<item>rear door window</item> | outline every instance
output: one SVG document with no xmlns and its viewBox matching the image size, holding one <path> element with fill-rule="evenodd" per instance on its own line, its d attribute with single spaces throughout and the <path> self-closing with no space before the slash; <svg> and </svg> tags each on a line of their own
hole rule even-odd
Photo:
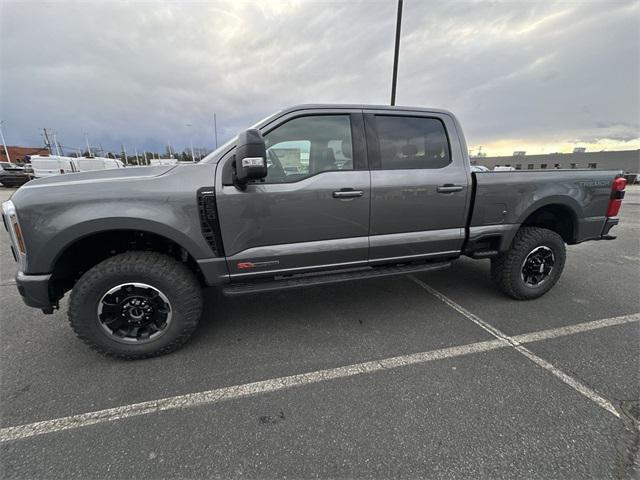
<svg viewBox="0 0 640 480">
<path fill-rule="evenodd" d="M 402 116 L 375 115 L 375 122 L 379 145 L 380 163 L 380 168 L 384 170 L 413 169 L 436 169 L 441 168 L 451 163 L 451 157 L 447 135 L 444 125 L 441 120 L 435 118 Z"/>
</svg>

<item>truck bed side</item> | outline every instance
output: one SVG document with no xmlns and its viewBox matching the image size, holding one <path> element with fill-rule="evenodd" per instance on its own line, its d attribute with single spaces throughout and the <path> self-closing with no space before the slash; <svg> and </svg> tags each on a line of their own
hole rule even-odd
<svg viewBox="0 0 640 480">
<path fill-rule="evenodd" d="M 518 171 L 473 173 L 474 200 L 468 226 L 467 252 L 485 249 L 503 251 L 508 249 L 514 235 L 522 224 L 533 224 L 557 230 L 570 245 L 587 240 L 601 238 L 605 224 L 607 207 L 610 199 L 613 180 L 622 172 L 611 170 L 551 170 L 547 171 Z"/>
</svg>

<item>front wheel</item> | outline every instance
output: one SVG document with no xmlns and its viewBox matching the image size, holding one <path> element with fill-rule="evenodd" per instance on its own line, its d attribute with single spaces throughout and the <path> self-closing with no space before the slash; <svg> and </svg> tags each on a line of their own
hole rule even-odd
<svg viewBox="0 0 640 480">
<path fill-rule="evenodd" d="M 564 241 L 556 232 L 541 227 L 523 227 L 517 233 L 509 250 L 492 259 L 491 266 L 491 276 L 493 281 L 502 292 L 518 300 L 526 300 L 538 298 L 551 289 L 559 279 L 564 267 L 566 252 Z"/>
<path fill-rule="evenodd" d="M 185 265 L 170 257 L 154 252 L 131 251 L 111 257 L 91 268 L 78 280 L 71 293 L 68 315 L 71 326 L 77 335 L 94 349 L 111 356 L 127 359 L 136 359 L 156 356 L 175 350 L 187 341 L 197 326 L 202 310 L 202 294 L 200 285 L 194 275 Z"/>
</svg>

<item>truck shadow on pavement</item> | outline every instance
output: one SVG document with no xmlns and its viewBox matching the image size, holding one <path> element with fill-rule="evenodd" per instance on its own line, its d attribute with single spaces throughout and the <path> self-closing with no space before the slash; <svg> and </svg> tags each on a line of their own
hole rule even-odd
<svg viewBox="0 0 640 480">
<path fill-rule="evenodd" d="M 211 343 L 213 337 L 237 335 L 235 341 L 240 342 L 248 335 L 290 335 L 294 332 L 300 335 L 320 335 L 339 331 L 351 333 L 363 328 L 382 330 L 397 328 L 404 319 L 412 325 L 419 321 L 424 329 L 424 318 L 429 310 L 437 308 L 439 313 L 455 314 L 405 276 L 387 277 L 387 278 L 287 290 L 232 297 L 225 296 L 214 288 L 206 289 L 204 311 L 198 330 L 191 340 L 190 345 Z M 493 300 L 512 301 L 496 291 L 489 280 L 489 263 L 468 260 L 455 262 L 452 268 L 445 271 L 420 274 L 419 278 L 437 287 L 458 284 L 463 278 L 469 285 L 474 294 Z"/>
</svg>

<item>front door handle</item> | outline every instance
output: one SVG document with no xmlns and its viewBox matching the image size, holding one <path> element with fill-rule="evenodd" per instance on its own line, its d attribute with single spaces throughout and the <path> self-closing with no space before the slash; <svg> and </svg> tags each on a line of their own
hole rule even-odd
<svg viewBox="0 0 640 480">
<path fill-rule="evenodd" d="M 364 191 L 360 190 L 348 189 L 341 189 L 343 190 L 335 191 L 333 193 L 333 198 L 342 199 L 349 198 L 353 198 L 360 197 L 364 195 Z"/>
<path fill-rule="evenodd" d="M 458 192 L 463 190 L 463 187 L 459 185 L 447 184 L 445 184 L 437 187 L 437 192 L 440 193 L 451 193 Z"/>
</svg>

